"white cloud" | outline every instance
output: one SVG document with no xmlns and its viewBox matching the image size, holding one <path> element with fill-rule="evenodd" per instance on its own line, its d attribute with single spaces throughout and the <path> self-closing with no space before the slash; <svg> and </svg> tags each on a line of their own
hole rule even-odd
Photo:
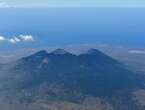
<svg viewBox="0 0 145 110">
<path fill-rule="evenodd" d="M 6 40 L 5 37 L 1 36 L 0 37 L 0 41 L 2 41 Z"/>
<path fill-rule="evenodd" d="M 134 54 L 145 54 L 145 51 L 143 50 L 130 50 L 129 53 Z"/>
<path fill-rule="evenodd" d="M 19 38 L 15 37 L 14 39 L 16 42 L 20 42 L 21 40 Z"/>
<path fill-rule="evenodd" d="M 14 38 L 8 39 L 7 40 L 11 43 L 15 44 L 16 43 L 21 42 L 21 40 L 19 38 L 15 37 Z"/>
<path fill-rule="evenodd" d="M 32 35 L 20 35 L 19 38 L 24 41 L 34 41 L 34 39 Z"/>
<path fill-rule="evenodd" d="M 18 35 L 20 36 L 8 38 L 3 36 L 0 36 L 0 41 L 8 42 L 14 44 L 21 42 L 30 42 L 34 41 L 34 39 L 32 35 Z"/>
<path fill-rule="evenodd" d="M 14 39 L 12 38 L 8 40 L 9 42 L 13 44 L 17 43 L 18 42 Z"/>
</svg>

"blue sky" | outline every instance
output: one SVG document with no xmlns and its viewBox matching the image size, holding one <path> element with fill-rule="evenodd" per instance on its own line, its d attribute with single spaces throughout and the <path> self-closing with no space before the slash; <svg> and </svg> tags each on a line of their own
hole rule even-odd
<svg viewBox="0 0 145 110">
<path fill-rule="evenodd" d="M 0 7 L 145 7 L 145 0 L 0 0 Z"/>
<path fill-rule="evenodd" d="M 120 45 L 124 45 L 144 47 L 145 39 L 145 14 L 144 16 L 145 8 L 145 0 L 0 0 L 0 33 L 0 50 L 13 47 L 15 49 L 19 47 L 21 48 L 25 47 L 56 46 L 62 45 L 96 43 L 96 42 L 107 43 Z M 59 7 L 68 7 L 66 8 L 61 8 Z M 48 8 L 50 7 L 56 7 L 54 8 Z M 75 8 L 80 7 L 82 8 Z"/>
<path fill-rule="evenodd" d="M 14 8 L 12 9 L 9 8 L 5 9 L 0 9 L 0 25 L 1 23 L 0 30 L 0 49 L 5 49 L 10 47 L 18 48 L 18 47 L 22 48 L 27 47 L 39 47 L 60 46 L 80 44 L 91 44 L 99 42 L 99 43 L 112 44 L 121 45 L 125 45 L 137 47 L 145 47 L 145 14 L 144 16 L 145 9 L 139 8 L 82 8 L 46 8 L 48 9 L 42 8 L 26 9 L 21 8 L 21 9 Z"/>
</svg>

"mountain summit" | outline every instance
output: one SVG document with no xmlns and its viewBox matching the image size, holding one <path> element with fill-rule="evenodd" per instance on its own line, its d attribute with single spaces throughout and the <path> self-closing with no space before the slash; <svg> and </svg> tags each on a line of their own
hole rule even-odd
<svg viewBox="0 0 145 110">
<path fill-rule="evenodd" d="M 90 49 L 85 53 L 88 54 L 93 55 L 97 55 L 99 52 L 99 54 L 102 53 L 103 55 L 103 53 L 96 49 L 92 48 Z"/>
<path fill-rule="evenodd" d="M 69 53 L 63 49 L 57 49 L 53 51 L 52 50 L 51 54 L 61 55 Z"/>
</svg>

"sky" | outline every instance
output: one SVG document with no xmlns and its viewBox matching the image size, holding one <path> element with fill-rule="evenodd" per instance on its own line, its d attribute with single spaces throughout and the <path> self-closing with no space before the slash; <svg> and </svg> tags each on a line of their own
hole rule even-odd
<svg viewBox="0 0 145 110">
<path fill-rule="evenodd" d="M 29 7 L 145 7 L 145 0 L 0 0 L 0 7 L 4 8 L 5 6 L 5 8 L 12 7 L 24 7 L 22 8 Z"/>
<path fill-rule="evenodd" d="M 46 8 L 38 9 L 40 8 L 30 9 L 16 9 L 18 8 L 10 9 L 0 9 L 0 48 L 1 49 L 5 50 L 13 48 L 13 49 L 24 48 L 47 47 L 55 46 L 59 47 L 59 46 L 83 44 L 93 44 L 98 43 L 109 44 L 120 45 L 124 46 L 145 47 L 145 13 L 144 15 L 145 9 L 139 8 L 67 8 L 69 9 L 63 8 L 50 8 L 44 9 Z"/>
<path fill-rule="evenodd" d="M 85 44 L 99 43 L 97 42 L 114 44 L 121 45 L 126 45 L 140 47 L 145 47 L 145 13 L 144 15 L 145 9 L 145 0 L 0 0 L 0 50 L 10 50 L 11 48 L 15 49 L 20 48 L 31 47 L 58 46 L 62 45 Z"/>
</svg>

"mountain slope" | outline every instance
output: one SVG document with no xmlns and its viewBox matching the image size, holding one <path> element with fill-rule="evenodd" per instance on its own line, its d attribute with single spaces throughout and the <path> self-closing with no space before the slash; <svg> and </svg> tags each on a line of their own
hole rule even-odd
<svg viewBox="0 0 145 110">
<path fill-rule="evenodd" d="M 139 82 L 134 74 L 130 71 L 126 69 L 124 65 L 108 56 L 101 52 L 95 49 L 91 49 L 87 52 L 80 55 L 75 55 L 66 51 L 62 49 L 58 49 L 50 53 L 43 50 L 32 55 L 21 59 L 16 62 L 16 64 L 9 69 L 11 71 L 12 75 L 11 81 L 8 89 L 15 92 L 18 99 L 22 102 L 26 102 L 43 99 L 49 100 L 60 101 L 68 101 L 72 102 L 79 103 L 86 99 L 88 97 L 99 97 L 103 98 L 111 103 L 117 103 L 117 101 L 114 101 L 114 98 L 120 98 L 120 109 L 128 110 L 127 108 L 121 108 L 129 105 L 134 105 L 134 101 L 133 103 L 130 98 L 128 100 L 127 104 L 125 100 L 130 97 L 130 92 L 141 86 L 140 85 Z M 130 106 L 133 108 L 136 108 L 136 106 Z"/>
<path fill-rule="evenodd" d="M 52 83 L 53 82 L 57 82 L 61 84 L 61 83 L 68 88 L 73 90 L 74 89 L 78 88 L 77 89 L 87 94 L 96 95 L 101 95 L 102 92 L 106 92 L 105 90 L 106 88 L 109 95 L 109 91 L 112 92 L 115 90 L 131 88 L 132 86 L 136 86 L 133 84 L 133 80 L 136 80 L 131 78 L 131 72 L 124 68 L 125 67 L 118 62 L 104 54 L 94 49 L 90 49 L 87 53 L 77 56 L 67 52 L 63 54 L 59 51 L 62 54 L 56 54 L 57 52 L 48 53 L 45 51 L 41 51 L 31 56 L 21 59 L 13 71 L 17 71 L 21 74 L 27 76 L 26 81 L 30 87 L 30 82 L 34 84 L 40 84 L 44 82 Z M 28 79 L 30 78 L 31 80 Z"/>
</svg>

